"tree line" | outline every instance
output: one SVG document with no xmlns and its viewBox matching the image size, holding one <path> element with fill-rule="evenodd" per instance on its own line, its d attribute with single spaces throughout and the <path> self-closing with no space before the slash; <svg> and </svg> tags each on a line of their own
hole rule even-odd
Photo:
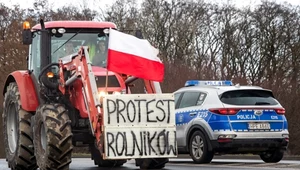
<svg viewBox="0 0 300 170">
<path fill-rule="evenodd" d="M 258 5 L 239 8 L 230 3 L 222 4 L 207 3 L 202 0 L 187 1 L 173 0 L 144 0 L 140 3 L 135 0 L 117 0 L 109 6 L 102 7 L 97 10 L 90 9 L 86 6 L 63 6 L 57 9 L 52 9 L 46 0 L 36 0 L 31 9 L 24 9 L 19 6 L 8 7 L 0 3 L 0 71 L 2 75 L 0 79 L 2 89 L 7 75 L 12 71 L 27 68 L 28 47 L 21 44 L 22 22 L 25 20 L 30 21 L 31 25 L 37 24 L 39 19 L 43 17 L 46 21 L 57 20 L 85 20 L 108 21 L 114 22 L 120 30 L 129 30 L 140 29 L 144 37 L 160 50 L 159 56 L 165 64 L 165 79 L 162 85 L 163 92 L 173 92 L 184 85 L 185 81 L 190 79 L 209 80 L 231 80 L 242 85 L 256 85 L 271 89 L 276 97 L 286 110 L 286 116 L 289 123 L 290 139 L 289 154 L 300 154 L 300 146 L 296 144 L 300 139 L 300 117 L 298 111 L 300 107 L 299 91 L 300 79 L 300 8 L 287 3 L 281 4 L 274 2 L 263 1 Z M 1 96 L 1 103 L 4 97 Z"/>
</svg>

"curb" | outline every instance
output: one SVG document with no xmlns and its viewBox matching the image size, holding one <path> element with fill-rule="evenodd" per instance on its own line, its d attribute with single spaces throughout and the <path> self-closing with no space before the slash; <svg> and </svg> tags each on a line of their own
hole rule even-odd
<svg viewBox="0 0 300 170">
<path fill-rule="evenodd" d="M 240 154 L 242 155 L 216 155 L 215 154 L 214 159 L 251 159 L 249 160 L 254 159 L 261 159 L 259 155 L 244 155 Z M 299 160 L 300 162 L 300 156 L 298 155 L 284 155 L 284 156 L 282 160 Z M 179 154 L 177 158 L 190 158 L 190 155 L 188 154 Z"/>
</svg>

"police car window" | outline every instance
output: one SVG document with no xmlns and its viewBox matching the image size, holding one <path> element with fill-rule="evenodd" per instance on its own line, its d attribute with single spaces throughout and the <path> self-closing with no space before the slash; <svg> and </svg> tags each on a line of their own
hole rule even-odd
<svg viewBox="0 0 300 170">
<path fill-rule="evenodd" d="M 174 95 L 175 99 L 175 107 L 176 107 L 180 96 L 182 93 L 177 93 Z"/>
<path fill-rule="evenodd" d="M 264 90 L 236 90 L 232 91 L 225 92 L 221 95 L 220 99 L 223 103 L 227 104 L 238 105 L 277 105 L 278 103 L 276 99 L 273 96 L 272 92 Z"/>
<path fill-rule="evenodd" d="M 196 105 L 200 95 L 200 92 L 184 92 L 184 93 L 180 102 L 179 108 L 190 107 L 190 106 L 194 106 Z"/>
<path fill-rule="evenodd" d="M 204 93 L 200 93 L 199 99 L 198 99 L 196 104 L 197 106 L 202 105 L 202 102 L 203 104 L 205 97 L 206 99 L 206 94 Z"/>
</svg>

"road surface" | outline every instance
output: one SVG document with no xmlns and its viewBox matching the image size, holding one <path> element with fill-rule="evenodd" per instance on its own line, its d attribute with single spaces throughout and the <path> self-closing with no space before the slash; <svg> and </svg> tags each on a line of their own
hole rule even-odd
<svg viewBox="0 0 300 170">
<path fill-rule="evenodd" d="M 236 170 L 240 169 L 245 170 L 255 170 L 259 169 L 266 170 L 300 170 L 300 160 L 283 160 L 278 163 L 273 163 L 267 164 L 260 160 L 256 159 L 213 159 L 212 163 L 208 164 L 194 164 L 190 158 L 178 158 L 174 159 L 170 159 L 170 161 L 163 170 L 182 170 L 186 169 L 193 170 L 200 170 L 198 169 L 205 170 L 232 170 L 232 169 Z M 139 168 L 135 166 L 134 160 L 129 160 L 124 166 L 116 168 L 98 168 L 94 165 L 93 161 L 88 158 L 73 158 L 70 166 L 70 170 L 110 170 L 138 170 Z M 11 170 L 7 166 L 5 159 L 0 159 L 0 170 Z"/>
</svg>

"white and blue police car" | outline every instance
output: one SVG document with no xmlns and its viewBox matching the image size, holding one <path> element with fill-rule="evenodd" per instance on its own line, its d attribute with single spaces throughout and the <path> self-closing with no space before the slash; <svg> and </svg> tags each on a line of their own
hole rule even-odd
<svg viewBox="0 0 300 170">
<path fill-rule="evenodd" d="M 185 87 L 181 88 L 174 93 L 175 97 L 175 102 L 177 141 L 179 153 L 189 153 L 195 163 L 210 163 L 215 154 L 244 154 L 248 153 L 260 155 L 260 157 L 264 162 L 271 163 L 279 162 L 283 158 L 284 152 L 287 148 L 289 140 L 288 124 L 285 115 L 285 110 L 281 105 L 274 97 L 272 91 L 255 86 L 247 86 L 233 85 L 231 81 L 205 81 L 191 80 L 186 82 Z"/>
</svg>

